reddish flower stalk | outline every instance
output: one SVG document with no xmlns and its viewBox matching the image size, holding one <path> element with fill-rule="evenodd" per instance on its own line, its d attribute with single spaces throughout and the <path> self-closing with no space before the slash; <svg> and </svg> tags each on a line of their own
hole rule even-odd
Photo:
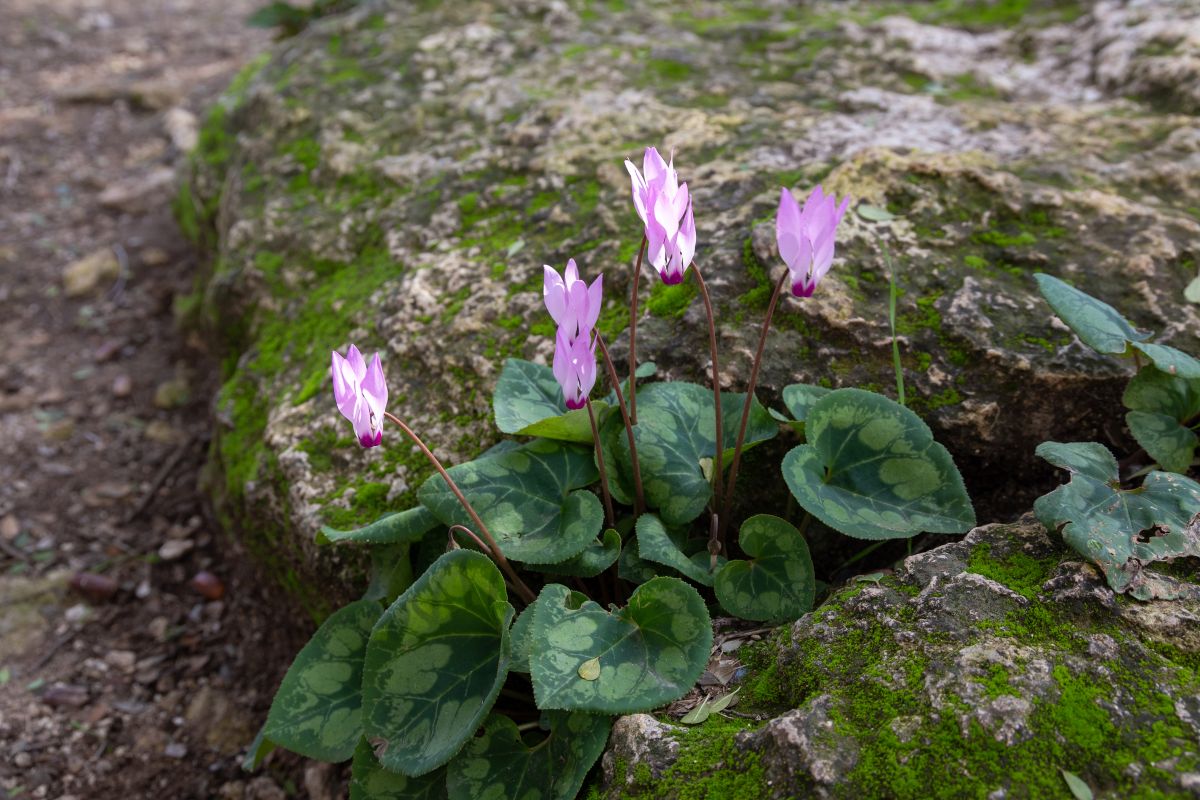
<svg viewBox="0 0 1200 800">
<path fill-rule="evenodd" d="M 728 480 L 725 490 L 725 504 L 720 515 L 719 536 L 723 540 L 724 532 L 731 512 L 733 497 L 747 425 L 754 397 L 754 392 L 770 325 L 781 294 L 788 281 L 790 273 L 785 271 L 781 276 L 770 299 L 751 371 L 737 437 Z"/>
<path fill-rule="evenodd" d="M 596 457 L 604 503 L 606 511 L 607 526 L 612 528 L 615 523 L 615 518 L 606 469 L 597 423 L 592 404 L 590 399 L 585 402 L 593 434 L 596 452 Z"/>
<path fill-rule="evenodd" d="M 633 275 L 631 305 L 630 331 L 629 374 L 629 417 L 633 424 L 637 423 L 636 402 L 636 366 L 636 339 L 638 315 L 639 287 L 642 261 L 647 245 L 647 238 L 643 235 L 636 262 Z M 617 391 L 619 395 L 620 390 L 618 385 Z"/>
<path fill-rule="evenodd" d="M 722 512 L 723 445 L 723 421 L 715 319 L 709 292 L 698 265 L 693 261 L 691 267 L 699 286 L 707 315 L 712 365 L 712 374 L 715 416 L 715 454 L 713 466 L 713 502 L 712 507 L 715 515 Z M 713 531 L 714 536 L 723 545 L 719 538 L 719 526 L 714 526 Z"/>
<path fill-rule="evenodd" d="M 639 462 L 630 414 L 626 407 L 618 376 L 602 336 L 597 331 L 597 343 L 601 351 L 602 357 L 618 400 L 618 405 L 621 412 L 626 430 L 630 452 L 635 490 L 635 519 L 645 510 L 644 494 Z"/>
<path fill-rule="evenodd" d="M 486 541 L 491 556 L 497 565 L 505 574 L 517 592 L 527 604 L 531 604 L 537 597 L 520 578 L 495 541 L 487 527 L 440 461 L 417 435 L 402 421 L 390 413 L 385 411 L 384 416 L 399 427 L 422 452 L 439 473 L 449 489 L 453 492 Z"/>
</svg>

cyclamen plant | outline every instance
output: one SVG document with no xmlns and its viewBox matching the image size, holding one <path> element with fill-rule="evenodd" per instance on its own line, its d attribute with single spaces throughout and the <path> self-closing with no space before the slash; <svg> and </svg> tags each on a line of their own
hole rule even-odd
<svg viewBox="0 0 1200 800">
<path fill-rule="evenodd" d="M 628 367 L 623 381 L 596 326 L 603 297 L 602 275 L 586 284 L 573 258 L 562 273 L 546 265 L 542 298 L 557 327 L 552 367 L 510 358 L 501 372 L 492 401 L 498 428 L 513 437 L 474 460 L 446 469 L 407 424 L 386 410 L 387 391 L 378 355 L 367 368 L 357 348 L 333 356 L 334 398 L 364 447 L 380 445 L 382 420 L 390 421 L 424 453 L 436 472 L 417 491 L 420 504 L 353 531 L 321 530 L 319 543 L 355 542 L 373 547 L 374 576 L 364 597 L 329 616 L 288 670 L 249 758 L 252 765 L 276 744 L 308 757 L 337 762 L 353 758 L 351 796 L 354 800 L 402 798 L 574 798 L 606 744 L 612 715 L 656 709 L 690 692 L 714 653 L 710 608 L 758 622 L 785 622 L 812 610 L 817 583 L 804 533 L 813 518 L 851 537 L 876 541 L 969 530 L 976 518 L 951 456 L 914 413 L 878 393 L 796 384 L 781 392 L 788 414 L 767 410 L 753 395 L 771 323 L 785 286 L 797 298 L 810 298 L 833 263 L 836 230 L 849 203 L 815 188 L 801 207 L 786 188 L 781 193 L 776 239 L 786 267 L 774 288 L 745 393 L 722 392 L 713 307 L 695 255 L 696 233 L 691 192 L 670 163 L 649 147 L 641 171 L 628 161 L 633 202 L 643 233 L 633 273 Z M 651 380 L 656 366 L 637 361 L 638 280 L 645 259 L 668 285 L 695 276 L 708 317 L 712 386 Z M 784 517 L 761 513 L 740 521 L 736 545 L 728 540 L 742 452 L 776 436 L 782 425 L 805 440 L 782 459 L 782 477 L 805 514 L 798 527 Z M 609 394 L 594 399 L 598 357 L 607 378 Z M 418 550 L 441 552 L 424 564 Z"/>
</svg>

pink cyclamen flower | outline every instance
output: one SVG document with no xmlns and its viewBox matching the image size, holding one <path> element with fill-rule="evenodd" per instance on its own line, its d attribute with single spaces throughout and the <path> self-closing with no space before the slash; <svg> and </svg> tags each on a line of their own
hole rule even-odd
<svg viewBox="0 0 1200 800">
<path fill-rule="evenodd" d="M 782 188 L 776 223 L 778 249 L 791 274 L 793 296 L 811 298 L 817 284 L 829 270 L 833 260 L 836 229 L 851 201 L 848 195 L 838 204 L 834 195 L 825 193 L 818 184 L 807 198 L 802 209 L 788 188 Z"/>
<path fill-rule="evenodd" d="M 597 276 L 590 286 L 580 279 L 575 260 L 570 258 L 562 276 L 550 265 L 544 265 L 544 281 L 543 294 L 546 307 L 556 324 L 565 331 L 570 340 L 591 330 L 597 322 L 602 303 L 602 275 Z"/>
<path fill-rule="evenodd" d="M 665 162 L 654 147 L 645 150 L 642 173 L 627 159 L 625 164 L 630 175 L 635 208 L 644 225 L 647 242 L 647 257 L 666 284 L 679 284 L 695 253 L 696 233 L 690 194 L 686 183 L 680 184 L 672 162 Z"/>
<path fill-rule="evenodd" d="M 340 412 L 352 422 L 355 433 L 363 447 L 373 447 L 381 444 L 383 420 L 388 394 L 379 354 L 375 354 L 369 367 L 365 364 L 362 353 L 352 344 L 344 358 L 335 350 L 332 354 L 332 372 L 335 400 Z"/>
<path fill-rule="evenodd" d="M 565 401 L 568 408 L 574 410 L 584 407 L 596 380 L 596 362 L 595 351 L 596 341 L 588 330 L 579 336 L 573 338 L 568 337 L 565 330 L 561 328 L 557 331 L 553 368 L 553 372 L 563 391 Z"/>
</svg>

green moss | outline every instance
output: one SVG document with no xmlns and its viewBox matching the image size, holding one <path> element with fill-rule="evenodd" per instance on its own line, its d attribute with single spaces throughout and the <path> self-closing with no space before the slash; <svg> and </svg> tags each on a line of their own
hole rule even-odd
<svg viewBox="0 0 1200 800">
<path fill-rule="evenodd" d="M 651 289 L 650 296 L 646 303 L 646 310 L 653 316 L 665 318 L 679 318 L 685 313 L 698 293 L 697 283 L 689 278 L 678 284 L 668 285 L 659 280 L 654 281 Z"/>
<path fill-rule="evenodd" d="M 322 518 L 330 526 L 337 529 L 353 529 L 370 523 L 397 509 L 387 502 L 387 496 L 390 489 L 389 484 L 376 482 L 357 483 L 348 508 L 343 508 L 327 503 L 322 510 Z M 345 495 L 346 487 L 330 500 Z"/>
<path fill-rule="evenodd" d="M 649 75 L 658 81 L 677 82 L 687 81 L 691 78 L 695 70 L 690 64 L 672 59 L 649 59 L 645 65 Z"/>
<path fill-rule="evenodd" d="M 1033 599 L 1039 594 L 1043 583 L 1048 579 L 1059 559 L 1055 557 L 1036 559 L 1023 553 L 1013 553 L 1001 559 L 994 558 L 991 553 L 991 546 L 985 543 L 976 547 L 972 550 L 967 570 L 991 579 L 1028 599 Z"/>
<path fill-rule="evenodd" d="M 689 728 L 678 737 L 679 751 L 675 762 L 658 780 L 654 780 L 647 765 L 641 762 L 634 767 L 632 786 L 622 791 L 623 800 L 648 800 L 669 797 L 673 800 L 758 800 L 770 796 L 770 787 L 765 778 L 765 771 L 757 754 L 743 751 L 735 743 L 737 734 L 757 727 L 757 723 L 714 716 L 703 724 Z M 619 771 L 617 785 L 623 786 L 628 777 L 628 765 Z"/>
<path fill-rule="evenodd" d="M 754 251 L 751 237 L 747 237 L 743 243 L 743 265 L 748 275 L 754 282 L 754 287 L 740 296 L 739 300 L 742 305 L 752 309 L 765 310 L 774 288 L 766 268 L 759 260 Z"/>
</svg>

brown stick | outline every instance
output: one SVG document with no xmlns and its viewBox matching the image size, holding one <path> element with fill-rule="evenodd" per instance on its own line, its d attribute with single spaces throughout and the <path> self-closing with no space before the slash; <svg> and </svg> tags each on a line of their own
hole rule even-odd
<svg viewBox="0 0 1200 800">
<path fill-rule="evenodd" d="M 639 462 L 630 414 L 626 408 L 615 367 L 602 337 L 597 330 L 597 342 L 601 350 L 603 360 L 617 396 L 619 405 L 627 433 L 635 487 L 635 517 L 640 515 L 645 508 L 644 496 Z"/>
<path fill-rule="evenodd" d="M 629 388 L 630 396 L 629 417 L 633 424 L 637 424 L 636 401 L 636 338 L 638 314 L 639 288 L 642 261 L 648 242 L 647 237 L 643 235 L 635 266 L 632 286 L 630 332 L 629 375 Z"/>
<path fill-rule="evenodd" d="M 693 261 L 691 267 L 700 289 L 708 320 L 711 357 L 715 418 L 715 456 L 713 470 L 713 508 L 716 513 L 721 513 L 722 507 L 723 449 L 724 451 L 723 421 L 715 319 L 709 292 L 698 265 Z"/>
<path fill-rule="evenodd" d="M 438 459 L 418 436 L 401 420 L 388 412 L 384 412 L 384 416 L 399 427 L 418 447 L 437 470 L 448 487 L 454 494 L 483 536 L 491 551 L 491 556 L 497 565 L 508 577 L 513 585 L 526 603 L 532 603 L 537 597 L 519 577 L 498 546 L 487 527 Z"/>
<path fill-rule="evenodd" d="M 591 401 L 587 399 L 586 406 L 591 425 L 596 451 L 596 456 L 600 479 L 603 498 L 607 516 L 608 527 L 612 527 L 615 523 L 615 517 L 608 482 L 604 459 L 596 419 Z"/>
<path fill-rule="evenodd" d="M 732 502 L 749 415 L 754 398 L 754 391 L 771 321 L 781 293 L 790 274 L 786 270 L 781 276 L 771 297 L 752 367 L 733 457 L 731 464 L 731 469 L 725 492 L 725 506 L 721 515 L 721 530 L 723 535 L 731 512 Z"/>
</svg>

